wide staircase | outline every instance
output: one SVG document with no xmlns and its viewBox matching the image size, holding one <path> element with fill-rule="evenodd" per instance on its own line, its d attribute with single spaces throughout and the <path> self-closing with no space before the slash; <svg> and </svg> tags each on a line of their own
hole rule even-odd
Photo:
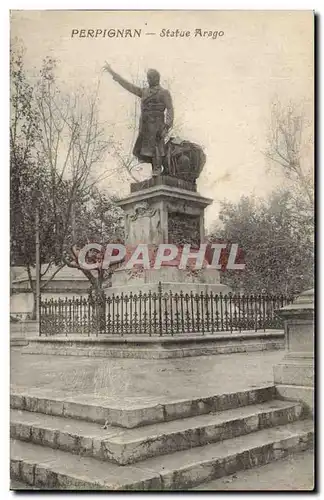
<svg viewBox="0 0 324 500">
<path fill-rule="evenodd" d="M 237 392 L 215 395 L 199 399 L 172 401 L 157 405 L 122 407 L 105 406 L 93 400 L 78 402 L 40 397 L 19 393 L 11 394 L 11 477 L 34 488 L 66 490 L 180 490 L 192 488 L 202 483 L 283 458 L 290 454 L 311 448 L 313 441 L 313 421 L 305 413 L 301 403 L 279 400 L 274 386 L 264 386 Z"/>
</svg>

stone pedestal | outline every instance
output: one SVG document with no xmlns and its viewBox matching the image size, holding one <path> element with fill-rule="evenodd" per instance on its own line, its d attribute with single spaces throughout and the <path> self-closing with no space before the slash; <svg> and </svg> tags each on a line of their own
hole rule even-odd
<svg viewBox="0 0 324 500">
<path fill-rule="evenodd" d="M 204 211 L 207 206 L 211 204 L 213 200 L 206 198 L 195 192 L 174 186 L 157 184 L 149 188 L 134 192 L 119 202 L 119 206 L 121 206 L 125 212 L 125 240 L 127 245 L 136 245 L 142 243 L 152 244 L 169 243 L 173 243 L 178 244 L 185 239 L 189 243 L 199 243 L 203 241 L 205 237 L 204 222 Z"/>
<path fill-rule="evenodd" d="M 307 409 L 313 414 L 314 410 L 314 290 L 312 289 L 303 293 L 291 304 L 278 311 L 278 314 L 284 319 L 286 335 L 286 345 L 287 353 L 279 364 L 274 367 L 274 380 L 279 395 L 285 399 L 298 400 L 302 401 Z"/>
<path fill-rule="evenodd" d="M 150 179 L 150 183 L 143 184 L 142 189 L 138 189 L 137 185 L 131 186 L 131 194 L 118 202 L 125 212 L 125 240 L 126 246 L 135 247 L 140 244 L 157 245 L 164 243 L 179 245 L 186 243 L 199 247 L 200 243 L 205 242 L 204 213 L 205 208 L 212 203 L 212 199 L 206 198 L 197 193 L 194 185 L 192 190 L 184 188 L 185 183 L 174 178 L 160 176 Z M 218 270 L 203 269 L 192 272 L 189 268 L 181 270 L 175 265 L 168 265 L 157 269 L 119 269 L 115 271 L 112 280 L 112 287 L 106 290 L 107 295 L 123 293 L 156 292 L 159 282 L 161 282 L 163 291 L 168 291 L 190 293 L 204 292 L 227 293 L 230 289 L 220 283 L 220 276 Z"/>
</svg>

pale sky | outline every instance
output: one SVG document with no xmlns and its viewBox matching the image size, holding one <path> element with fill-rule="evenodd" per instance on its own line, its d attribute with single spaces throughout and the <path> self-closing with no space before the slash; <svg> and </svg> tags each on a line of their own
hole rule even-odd
<svg viewBox="0 0 324 500">
<path fill-rule="evenodd" d="M 100 103 L 101 119 L 107 123 L 107 133 L 115 132 L 116 138 L 124 143 L 125 151 L 129 149 L 133 134 L 127 126 L 130 121 L 136 97 L 126 92 L 106 73 L 100 71 L 106 59 L 118 73 L 128 79 L 144 79 L 147 68 L 156 68 L 161 74 L 161 84 L 167 86 L 171 92 L 181 138 L 191 140 L 203 146 L 207 157 L 206 165 L 198 181 L 198 189 L 201 194 L 216 200 L 206 211 L 207 228 L 217 217 L 219 200 L 225 198 L 236 202 L 242 194 L 265 195 L 282 182 L 281 176 L 267 173 L 265 159 L 261 152 L 265 149 L 271 102 L 277 96 L 283 104 L 292 100 L 302 105 L 311 125 L 305 132 L 304 162 L 308 165 L 312 164 L 313 151 L 308 139 L 312 131 L 313 109 L 313 15 L 311 11 L 193 11 L 139 12 L 105 11 L 14 11 L 11 16 L 11 36 L 21 38 L 26 48 L 26 67 L 40 67 L 43 57 L 50 55 L 59 59 L 59 76 L 68 90 L 74 90 L 81 84 L 92 89 L 100 77 Z M 142 29 L 141 38 L 71 38 L 72 29 L 110 29 Z M 101 187 L 122 196 L 128 194 L 129 186 L 117 175 L 110 175 Z M 163 28 L 186 30 L 191 32 L 190 38 L 163 38 L 158 35 Z M 193 37 L 196 28 L 203 30 L 223 31 L 224 35 L 215 39 Z M 112 158 L 107 158 L 106 169 L 114 169 Z M 156 36 L 145 36 L 144 32 L 156 32 Z M 149 174 L 147 168 L 141 175 Z"/>
</svg>

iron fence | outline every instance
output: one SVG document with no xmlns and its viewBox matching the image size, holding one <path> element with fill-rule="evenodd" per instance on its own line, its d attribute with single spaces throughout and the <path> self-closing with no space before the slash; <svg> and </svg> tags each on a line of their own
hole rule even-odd
<svg viewBox="0 0 324 500">
<path fill-rule="evenodd" d="M 281 295 L 276 296 L 256 295 L 216 294 L 212 292 L 204 293 L 175 293 L 171 291 L 164 292 L 159 283 L 158 292 L 114 295 L 108 296 L 101 300 L 96 300 L 85 298 L 73 298 L 45 300 L 41 302 L 40 327 L 40 335 L 69 335 L 73 334 L 98 335 L 102 334 L 111 335 L 130 335 L 143 334 L 151 336 L 173 335 L 193 333 L 198 334 L 203 334 L 249 330 L 253 331 L 284 328 L 282 322 L 276 313 L 278 309 L 292 302 L 293 298 Z"/>
</svg>

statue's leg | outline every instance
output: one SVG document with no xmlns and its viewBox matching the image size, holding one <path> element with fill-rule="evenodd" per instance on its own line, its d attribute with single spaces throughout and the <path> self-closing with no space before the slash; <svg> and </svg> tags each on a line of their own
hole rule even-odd
<svg viewBox="0 0 324 500">
<path fill-rule="evenodd" d="M 159 161 L 159 159 L 155 157 L 153 157 L 152 160 L 152 175 L 155 176 L 159 175 L 161 172 L 161 161 Z"/>
<path fill-rule="evenodd" d="M 155 154 L 152 158 L 152 175 L 155 176 L 161 174 L 162 168 L 162 157 L 161 155 L 158 147 L 156 147 L 155 150 Z"/>
<path fill-rule="evenodd" d="M 163 134 L 164 123 L 162 120 L 161 123 L 154 124 L 157 129 L 155 132 L 155 136 L 154 140 L 155 144 L 153 146 L 152 169 L 152 175 L 155 176 L 160 175 L 162 172 L 163 155 L 165 154 L 164 149 L 164 132 Z"/>
</svg>

